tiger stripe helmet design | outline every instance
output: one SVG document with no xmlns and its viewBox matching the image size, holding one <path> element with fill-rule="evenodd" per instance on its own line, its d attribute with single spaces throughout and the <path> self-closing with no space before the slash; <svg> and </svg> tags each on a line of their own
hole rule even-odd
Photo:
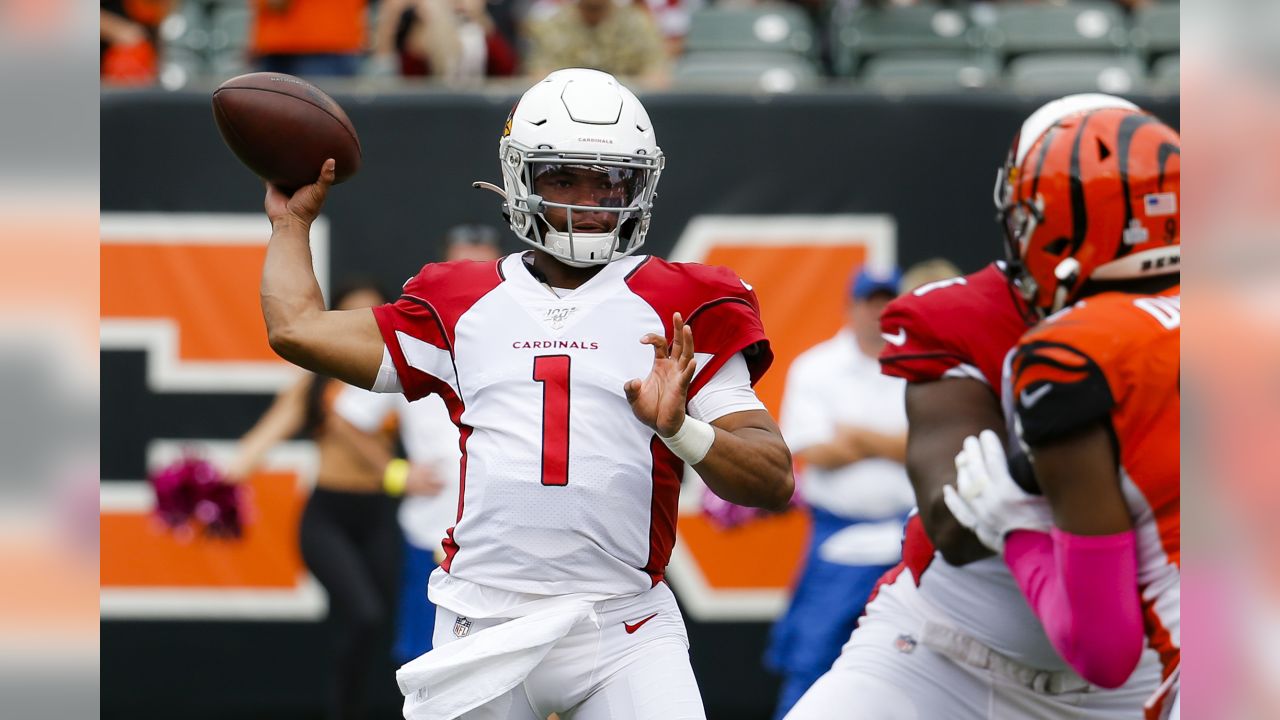
<svg viewBox="0 0 1280 720">
<path fill-rule="evenodd" d="M 1134 108 L 1111 107 L 1072 114 L 1058 119 L 1028 146 L 1017 164 L 1009 166 L 999 214 L 1006 236 L 1010 276 L 1028 303 L 1042 316 L 1055 312 L 1078 298 L 1086 282 L 1126 280 L 1178 272 L 1180 259 L 1180 139 L 1177 132 L 1153 116 Z"/>
</svg>

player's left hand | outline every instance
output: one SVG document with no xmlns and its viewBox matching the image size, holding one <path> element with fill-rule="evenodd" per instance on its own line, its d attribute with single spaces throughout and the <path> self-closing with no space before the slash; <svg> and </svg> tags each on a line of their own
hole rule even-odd
<svg viewBox="0 0 1280 720">
<path fill-rule="evenodd" d="M 645 335 L 639 342 L 652 346 L 654 351 L 653 367 L 646 378 L 628 380 L 624 385 L 624 391 L 636 417 L 663 437 L 670 437 L 678 431 L 683 422 L 686 413 L 687 391 L 696 370 L 692 329 L 685 325 L 679 312 L 673 315 L 673 338 L 669 348 L 665 338 L 653 333 Z"/>
<path fill-rule="evenodd" d="M 957 481 L 955 486 L 944 486 L 944 500 L 948 508 L 960 523 L 972 530 L 986 546 L 997 552 L 1003 552 L 1005 537 L 1014 530 L 1025 529 L 1047 532 L 1054 526 L 1051 511 L 1045 498 L 1028 493 L 1018 486 L 1010 474 L 1003 444 L 995 432 L 985 429 L 979 437 L 969 436 L 964 441 L 962 450 L 956 457 Z"/>
</svg>

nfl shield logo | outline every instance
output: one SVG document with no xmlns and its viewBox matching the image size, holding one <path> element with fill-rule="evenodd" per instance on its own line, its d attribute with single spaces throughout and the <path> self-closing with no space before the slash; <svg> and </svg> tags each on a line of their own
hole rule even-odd
<svg viewBox="0 0 1280 720">
<path fill-rule="evenodd" d="M 906 634 L 900 634 L 893 643 L 896 649 L 903 653 L 909 653 L 913 652 L 917 645 L 917 641 L 913 636 Z"/>
<path fill-rule="evenodd" d="M 472 626 L 472 621 L 462 616 L 457 616 L 453 630 L 454 635 L 459 638 L 467 636 Z"/>
</svg>

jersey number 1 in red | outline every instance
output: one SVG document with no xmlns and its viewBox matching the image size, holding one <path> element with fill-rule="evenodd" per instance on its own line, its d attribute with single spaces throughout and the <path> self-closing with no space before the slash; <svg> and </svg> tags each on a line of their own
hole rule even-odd
<svg viewBox="0 0 1280 720">
<path fill-rule="evenodd" d="M 568 481 L 570 387 L 569 383 L 570 357 L 566 355 L 538 356 L 534 360 L 533 379 L 543 384 L 542 484 L 549 486 L 566 486 Z"/>
</svg>

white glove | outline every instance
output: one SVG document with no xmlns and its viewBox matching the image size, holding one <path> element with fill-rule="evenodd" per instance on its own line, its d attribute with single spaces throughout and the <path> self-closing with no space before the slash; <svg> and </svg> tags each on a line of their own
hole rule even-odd
<svg viewBox="0 0 1280 720">
<path fill-rule="evenodd" d="M 955 487 L 948 485 L 943 488 L 945 504 L 961 524 L 973 531 L 984 545 L 999 553 L 1003 551 L 1005 536 L 1014 530 L 1025 529 L 1047 532 L 1053 527 L 1052 513 L 1045 498 L 1026 493 L 1011 477 L 1002 442 L 994 431 L 984 430 L 979 437 L 970 436 L 964 440 L 962 451 L 956 456 L 957 480 Z"/>
</svg>

